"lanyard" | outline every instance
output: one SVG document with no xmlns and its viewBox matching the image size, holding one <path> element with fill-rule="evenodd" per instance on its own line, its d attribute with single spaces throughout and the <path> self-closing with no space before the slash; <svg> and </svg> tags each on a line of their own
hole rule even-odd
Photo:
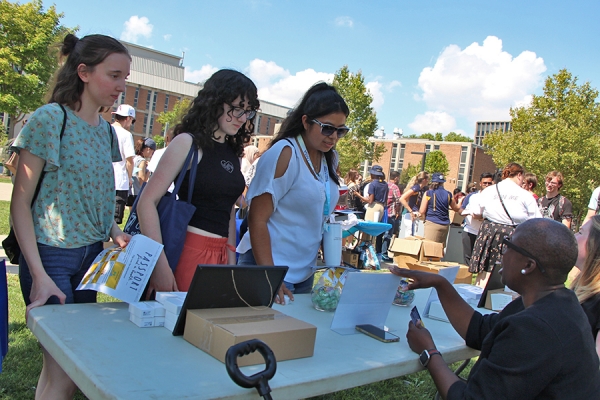
<svg viewBox="0 0 600 400">
<path fill-rule="evenodd" d="M 324 223 L 326 222 L 329 216 L 330 212 L 330 183 L 327 164 L 326 160 L 323 154 L 321 163 L 322 167 L 321 171 L 317 173 L 313 165 L 303 139 L 301 135 L 295 137 L 304 155 L 306 161 L 312 173 L 319 182 L 324 185 L 325 193 L 325 201 L 324 205 L 323 214 Z"/>
</svg>

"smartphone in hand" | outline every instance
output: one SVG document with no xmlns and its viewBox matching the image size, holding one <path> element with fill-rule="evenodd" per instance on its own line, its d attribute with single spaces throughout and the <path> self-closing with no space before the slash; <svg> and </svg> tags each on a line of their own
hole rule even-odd
<svg viewBox="0 0 600 400">
<path fill-rule="evenodd" d="M 421 321 L 421 326 L 424 327 L 425 327 L 424 323 L 423 322 L 416 306 L 414 306 L 411 311 L 410 313 L 411 319 L 414 325 L 416 326 L 419 321 Z"/>
<path fill-rule="evenodd" d="M 399 342 L 399 337 L 384 330 L 380 328 L 376 327 L 372 325 L 364 324 L 366 325 L 356 325 L 356 330 L 380 341 L 388 343 L 389 342 Z"/>
</svg>

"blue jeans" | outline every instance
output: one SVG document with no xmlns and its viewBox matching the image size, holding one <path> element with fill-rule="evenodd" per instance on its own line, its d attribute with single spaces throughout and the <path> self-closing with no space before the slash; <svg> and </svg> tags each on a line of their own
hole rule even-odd
<svg viewBox="0 0 600 400">
<path fill-rule="evenodd" d="M 103 242 L 96 243 L 78 248 L 60 248 L 37 243 L 38 249 L 42 263 L 46 272 L 56 285 L 66 296 L 65 303 L 91 303 L 96 302 L 96 292 L 91 290 L 75 290 L 83 278 L 95 258 L 103 249 Z M 30 298 L 32 283 L 32 278 L 24 256 L 21 254 L 19 261 L 19 276 L 21 289 L 26 305 L 31 303 Z M 48 300 L 46 304 L 59 304 L 59 299 L 55 296 L 51 296 Z"/>
<path fill-rule="evenodd" d="M 284 283 L 290 292 L 297 294 L 303 294 L 310 293 L 312 289 L 314 281 L 314 274 L 313 274 L 304 281 L 299 283 L 291 283 L 284 280 Z M 238 265 L 257 265 L 256 261 L 253 254 L 251 249 L 244 253 L 240 254 L 238 260 Z"/>
</svg>

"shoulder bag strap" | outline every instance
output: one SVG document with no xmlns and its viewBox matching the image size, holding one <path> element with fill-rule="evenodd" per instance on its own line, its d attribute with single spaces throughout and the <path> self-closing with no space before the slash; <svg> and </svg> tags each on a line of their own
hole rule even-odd
<svg viewBox="0 0 600 400">
<path fill-rule="evenodd" d="M 34 195 L 32 199 L 31 207 L 33 207 L 41 188 L 42 182 L 44 178 L 45 174 L 45 170 L 43 168 L 35 190 Z M 67 113 L 63 105 L 62 104 L 58 104 L 62 110 L 64 114 L 63 122 L 62 125 L 59 138 L 59 155 L 60 153 L 60 147 L 64 133 L 66 125 L 67 119 Z"/>
<path fill-rule="evenodd" d="M 190 167 L 190 171 L 188 191 L 188 197 L 187 202 L 191 203 L 197 168 L 198 160 L 198 153 L 197 148 L 195 143 L 192 144 L 182 168 L 175 182 L 175 186 L 173 192 L 172 191 L 173 197 L 177 195 L 182 184 L 186 172 L 189 165 Z"/>
<path fill-rule="evenodd" d="M 508 212 L 505 206 L 499 191 L 498 184 L 495 184 L 498 195 L 500 201 L 505 212 L 511 221 L 513 225 L 513 226 L 517 224 L 514 223 L 514 221 Z"/>
</svg>

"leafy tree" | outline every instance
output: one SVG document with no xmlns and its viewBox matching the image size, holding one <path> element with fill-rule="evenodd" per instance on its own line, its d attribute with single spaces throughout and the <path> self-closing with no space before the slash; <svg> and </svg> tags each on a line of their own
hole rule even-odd
<svg viewBox="0 0 600 400">
<path fill-rule="evenodd" d="M 405 139 L 415 139 L 420 138 L 415 134 L 409 134 L 411 135 L 403 136 Z"/>
<path fill-rule="evenodd" d="M 417 137 L 417 138 L 422 139 L 432 140 L 436 140 L 434 135 L 430 133 L 425 133 L 418 136 Z"/>
<path fill-rule="evenodd" d="M 443 136 L 441 132 L 437 132 L 435 135 L 434 140 L 437 141 L 443 141 Z"/>
<path fill-rule="evenodd" d="M 427 154 L 425 164 L 425 171 L 430 173 L 439 172 L 445 175 L 449 172 L 449 164 L 445 155 L 442 151 L 436 150 L 437 151 L 432 151 Z"/>
<path fill-rule="evenodd" d="M 345 100 L 350 110 L 350 114 L 345 124 L 351 128 L 349 134 L 337 142 L 336 149 L 340 155 L 340 169 L 343 175 L 351 168 L 357 168 L 365 160 L 378 161 L 385 148 L 383 144 L 375 144 L 369 141 L 377 127 L 377 121 L 376 114 L 371 105 L 373 98 L 364 84 L 364 78 L 361 72 L 354 74 L 349 71 L 348 66 L 343 66 L 334 76 L 333 85 Z"/>
<path fill-rule="evenodd" d="M 591 191 L 600 181 L 600 106 L 597 101 L 599 91 L 592 88 L 589 82 L 579 85 L 571 73 L 564 69 L 546 79 L 542 96 L 534 95 L 530 106 L 510 109 L 512 120 L 512 131 L 504 133 L 496 132 L 486 135 L 483 142 L 497 165 L 505 165 L 510 162 L 520 163 L 530 172 L 542 177 L 552 170 L 561 171 L 565 178 L 561 193 L 572 201 L 575 215 L 581 215 L 585 210 Z M 544 185 L 540 185 L 540 193 Z"/>
<path fill-rule="evenodd" d="M 0 0 L 0 112 L 5 112 L 12 116 L 12 123 L 21 121 L 23 116 L 44 104 L 44 98 L 49 88 L 49 82 L 58 65 L 59 43 L 68 32 L 74 32 L 77 28 L 69 29 L 59 24 L 63 14 L 57 13 L 54 6 L 49 7 L 45 12 L 41 0 L 35 0 L 26 4 L 12 3 L 6 0 Z"/>
<path fill-rule="evenodd" d="M 155 135 L 151 138 L 155 141 L 157 149 L 164 148 L 165 146 L 165 141 L 163 136 L 159 135 Z"/>
<path fill-rule="evenodd" d="M 443 140 L 449 142 L 473 142 L 473 139 L 461 134 L 453 132 L 451 132 L 445 136 Z"/>
<path fill-rule="evenodd" d="M 158 115 L 156 120 L 165 127 L 173 128 L 181 121 L 188 111 L 191 105 L 191 100 L 188 98 L 184 98 L 177 102 L 176 102 L 172 110 L 163 112 Z"/>
<path fill-rule="evenodd" d="M 408 164 L 408 166 L 407 167 L 402 169 L 400 177 L 400 183 L 405 185 L 409 182 L 411 178 L 417 175 L 420 171 L 420 165 L 421 164 L 417 165 Z"/>
</svg>

